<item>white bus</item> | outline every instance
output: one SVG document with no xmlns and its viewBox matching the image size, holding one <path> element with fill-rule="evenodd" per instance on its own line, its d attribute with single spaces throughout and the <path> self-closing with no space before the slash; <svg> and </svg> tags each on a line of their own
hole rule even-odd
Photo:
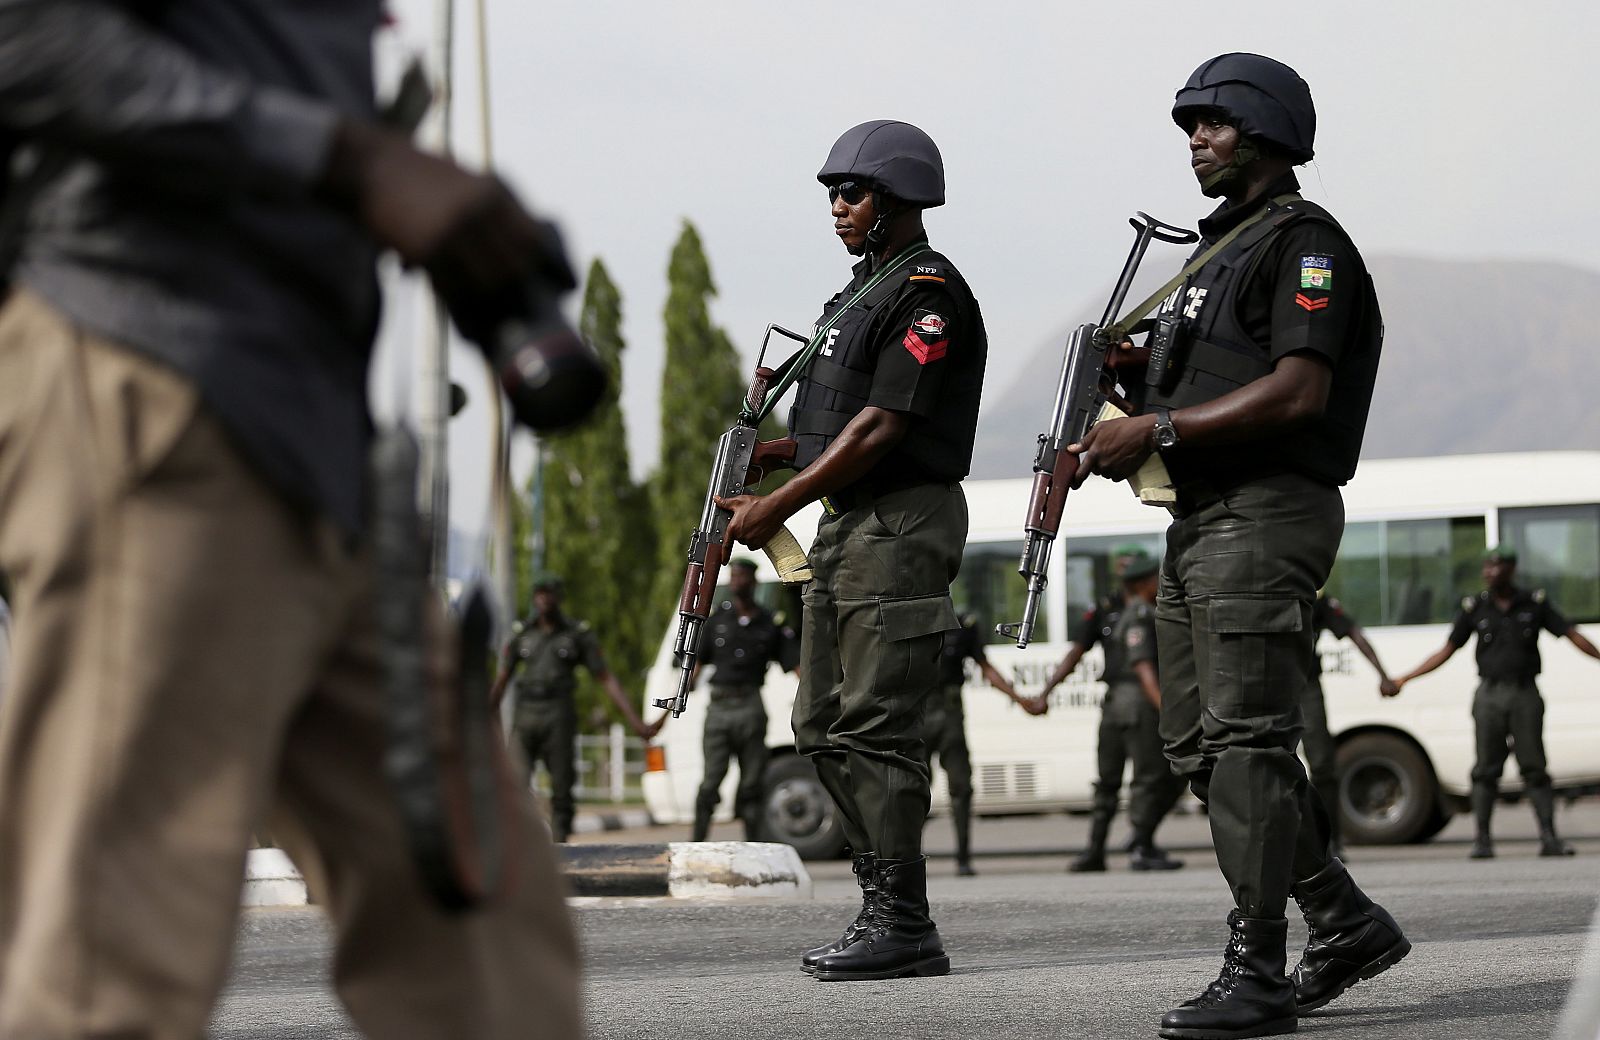
<svg viewBox="0 0 1600 1040">
<path fill-rule="evenodd" d="M 1328 589 L 1362 627 L 1391 675 L 1406 672 L 1443 643 L 1461 599 L 1480 590 L 1484 547 L 1506 541 L 1520 548 L 1519 585 L 1545 588 L 1560 611 L 1573 623 L 1600 622 L 1600 452 L 1575 451 L 1368 461 L 1345 490 L 1347 529 Z M 1329 725 L 1339 743 L 1345 838 L 1354 843 L 1397 843 L 1429 839 L 1466 805 L 1474 744 L 1470 708 L 1476 677 L 1471 645 L 1392 701 L 1378 697 L 1376 675 L 1350 644 L 1325 635 L 1321 644 Z M 970 481 L 965 485 L 971 521 L 963 568 L 953 591 L 959 609 L 976 614 L 989 639 L 986 656 L 1024 692 L 1039 690 L 1077 632 L 1075 622 L 1109 587 L 1109 552 L 1130 540 L 1161 551 L 1167 514 L 1138 503 L 1125 486 L 1094 479 L 1070 498 L 1034 643 L 1025 651 L 992 634 L 995 622 L 1018 619 L 1025 586 L 1016 572 L 1028 480 Z M 1085 810 L 1091 805 L 1102 659 L 1097 648 L 1055 693 L 1048 716 L 1031 718 L 969 669 L 965 698 L 977 813 L 995 814 Z M 790 842 L 808 857 L 835 856 L 844 844 L 829 801 L 807 763 L 795 754 L 789 721 L 794 678 L 773 668 L 764 690 L 770 720 L 765 825 L 768 838 Z M 1565 641 L 1543 640 L 1546 745 L 1555 786 L 1570 794 L 1600 790 L 1600 668 Z M 684 717 L 668 724 L 643 789 L 653 815 L 664 823 L 689 820 L 700 775 L 705 695 L 695 694 Z M 647 684 L 646 697 L 666 697 L 674 683 L 669 630 Z M 762 596 L 798 621 L 798 594 L 785 592 L 762 571 Z M 814 507 L 790 523 L 806 545 L 819 514 Z M 934 809 L 947 805 L 942 773 L 935 772 Z M 1515 798 L 1522 785 L 1511 766 L 1502 791 Z M 730 812 L 734 782 L 730 772 L 718 813 Z"/>
</svg>

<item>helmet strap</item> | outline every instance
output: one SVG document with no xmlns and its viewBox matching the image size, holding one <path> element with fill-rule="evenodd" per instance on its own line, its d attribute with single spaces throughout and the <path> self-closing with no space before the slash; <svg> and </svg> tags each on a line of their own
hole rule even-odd
<svg viewBox="0 0 1600 1040">
<path fill-rule="evenodd" d="M 1201 182 L 1201 191 L 1205 196 L 1213 198 L 1227 195 L 1230 189 L 1243 177 L 1245 168 L 1260 158 L 1262 154 L 1253 139 L 1241 133 L 1233 155 L 1228 165 L 1212 173 Z"/>
<path fill-rule="evenodd" d="M 885 245 L 889 237 L 891 225 L 900 212 L 900 208 L 888 206 L 889 196 L 882 192 L 874 191 L 872 195 L 874 210 L 876 215 L 865 241 L 866 252 L 870 255 L 876 255 Z"/>
</svg>

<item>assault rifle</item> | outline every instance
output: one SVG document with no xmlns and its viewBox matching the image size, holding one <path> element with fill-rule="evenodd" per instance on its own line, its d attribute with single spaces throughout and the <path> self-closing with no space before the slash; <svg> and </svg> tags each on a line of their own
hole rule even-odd
<svg viewBox="0 0 1600 1040">
<path fill-rule="evenodd" d="M 757 440 L 758 426 L 775 372 L 760 365 L 773 332 L 806 345 L 808 338 L 775 325 L 767 326 L 757 365 L 737 420 L 720 438 L 699 523 L 691 536 L 685 580 L 678 607 L 678 624 L 673 651 L 680 670 L 676 696 L 654 701 L 656 707 L 669 709 L 675 718 L 685 711 L 703 627 L 713 606 L 718 577 L 731 549 L 725 534 L 733 514 L 715 501 L 748 493 L 770 472 L 792 466 L 797 446 L 793 439 Z M 810 581 L 811 571 L 803 549 L 786 527 L 782 529 L 762 547 L 785 585 Z"/>
<path fill-rule="evenodd" d="M 1132 407 L 1116 391 L 1116 373 L 1107 366 L 1109 353 L 1133 331 L 1131 320 L 1143 316 L 1141 311 L 1113 323 L 1151 239 L 1182 245 L 1198 241 L 1196 233 L 1169 225 L 1140 212 L 1129 220 L 1137 235 L 1100 323 L 1083 323 L 1073 331 L 1065 351 L 1049 428 L 1038 436 L 1033 482 L 1024 523 L 1025 536 L 1019 569 L 1028 586 L 1022 621 L 997 625 L 997 631 L 1024 648 L 1030 643 L 1047 579 L 1048 561 L 1078 464 L 1078 457 L 1066 451 L 1067 445 L 1081 441 L 1092 425 L 1101 419 L 1130 412 Z M 1132 481 L 1142 500 L 1156 505 L 1171 498 L 1170 484 L 1159 456 L 1153 455 Z"/>
</svg>

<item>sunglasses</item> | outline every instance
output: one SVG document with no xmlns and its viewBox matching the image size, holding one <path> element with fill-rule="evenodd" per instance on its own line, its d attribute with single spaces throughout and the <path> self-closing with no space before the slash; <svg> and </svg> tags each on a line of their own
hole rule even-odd
<svg viewBox="0 0 1600 1040">
<path fill-rule="evenodd" d="M 858 204 L 873 191 L 872 185 L 864 182 L 848 181 L 844 181 L 828 186 L 828 196 L 830 203 L 836 202 L 842 197 L 847 205 L 853 206 Z"/>
</svg>

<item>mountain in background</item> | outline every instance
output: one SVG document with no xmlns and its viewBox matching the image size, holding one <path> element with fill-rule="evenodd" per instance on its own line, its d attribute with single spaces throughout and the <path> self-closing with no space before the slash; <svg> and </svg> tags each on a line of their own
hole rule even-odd
<svg viewBox="0 0 1600 1040">
<path fill-rule="evenodd" d="M 1600 272 L 1557 263 L 1499 261 L 1463 262 L 1378 255 L 1367 259 L 1384 313 L 1386 333 L 1382 360 L 1362 454 L 1368 458 L 1600 447 L 1600 367 Z M 1007 387 L 987 393 L 973 461 L 972 478 L 1022 477 L 1030 474 L 1035 440 L 1048 421 L 1069 324 L 1053 341 L 1042 346 Z"/>
</svg>

